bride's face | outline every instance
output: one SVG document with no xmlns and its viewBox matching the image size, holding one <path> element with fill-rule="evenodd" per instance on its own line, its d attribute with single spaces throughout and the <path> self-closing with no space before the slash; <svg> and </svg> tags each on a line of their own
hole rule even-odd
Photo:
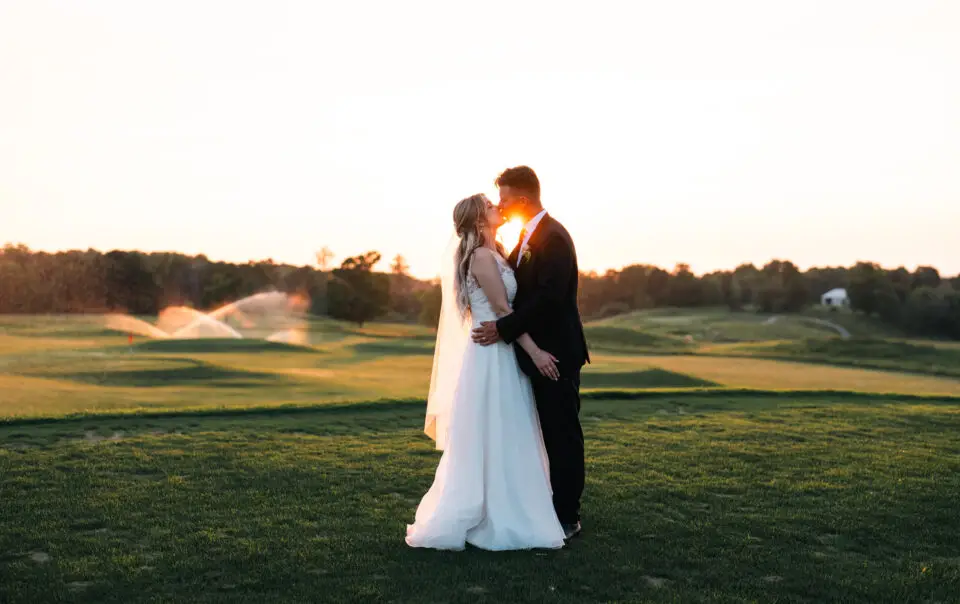
<svg viewBox="0 0 960 604">
<path fill-rule="evenodd" d="M 486 222 L 495 230 L 504 224 L 505 220 L 500 211 L 492 202 L 488 200 L 485 217 Z"/>
</svg>

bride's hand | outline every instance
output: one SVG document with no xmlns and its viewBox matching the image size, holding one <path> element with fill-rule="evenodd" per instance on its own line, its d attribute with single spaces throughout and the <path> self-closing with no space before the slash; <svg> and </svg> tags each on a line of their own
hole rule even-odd
<svg viewBox="0 0 960 604">
<path fill-rule="evenodd" d="M 559 361 L 553 355 L 541 349 L 532 354 L 531 358 L 540 373 L 544 376 L 555 381 L 559 380 L 559 371 L 556 366 Z"/>
</svg>

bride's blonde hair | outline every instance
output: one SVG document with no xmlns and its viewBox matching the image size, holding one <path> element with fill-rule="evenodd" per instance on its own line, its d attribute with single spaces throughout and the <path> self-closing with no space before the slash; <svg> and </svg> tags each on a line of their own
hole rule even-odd
<svg viewBox="0 0 960 604">
<path fill-rule="evenodd" d="M 489 200 L 485 194 L 476 194 L 462 200 L 456 204 L 453 213 L 453 220 L 456 232 L 460 239 L 455 254 L 454 262 L 456 270 L 454 284 L 457 304 L 461 317 L 465 319 L 470 314 L 468 282 L 473 253 L 479 248 L 486 244 L 484 231 L 486 227 L 486 214 Z M 504 250 L 500 242 L 495 242 L 498 251 L 503 255 Z"/>
</svg>

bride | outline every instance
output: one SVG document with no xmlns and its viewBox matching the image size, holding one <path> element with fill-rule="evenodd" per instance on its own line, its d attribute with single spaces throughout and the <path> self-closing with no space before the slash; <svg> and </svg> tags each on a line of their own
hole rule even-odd
<svg viewBox="0 0 960 604">
<path fill-rule="evenodd" d="M 521 371 L 512 347 L 502 342 L 486 347 L 470 341 L 470 328 L 511 313 L 511 306 L 518 284 L 494 235 L 504 221 L 497 208 L 481 193 L 458 202 L 453 213 L 456 238 L 448 252 L 442 280 L 443 300 L 424 430 L 443 452 L 433 483 L 417 508 L 414 524 L 407 526 L 406 544 L 415 547 L 462 551 L 467 543 L 486 550 L 507 550 L 563 547 L 565 534 L 553 508 L 548 463 L 529 378 Z M 517 339 L 542 374 L 554 380 L 558 375 L 554 356 L 540 349 L 527 334 Z"/>
</svg>

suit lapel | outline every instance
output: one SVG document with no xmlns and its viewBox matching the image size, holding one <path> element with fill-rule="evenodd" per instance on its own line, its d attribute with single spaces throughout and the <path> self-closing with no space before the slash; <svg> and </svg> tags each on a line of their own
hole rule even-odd
<svg viewBox="0 0 960 604">
<path fill-rule="evenodd" d="M 519 272 L 530 264 L 533 256 L 537 254 L 539 243 L 548 231 L 551 225 L 551 218 L 549 214 L 545 214 L 531 235 L 527 245 L 527 249 L 532 257 L 518 265 L 514 264 L 517 268 L 515 269 Z M 519 255 L 519 244 L 516 251 Z"/>
<path fill-rule="evenodd" d="M 539 244 L 542 239 L 549 230 L 551 225 L 551 218 L 549 214 L 545 214 L 530 237 L 527 247 L 531 252 L 532 255 L 539 248 Z"/>
</svg>

